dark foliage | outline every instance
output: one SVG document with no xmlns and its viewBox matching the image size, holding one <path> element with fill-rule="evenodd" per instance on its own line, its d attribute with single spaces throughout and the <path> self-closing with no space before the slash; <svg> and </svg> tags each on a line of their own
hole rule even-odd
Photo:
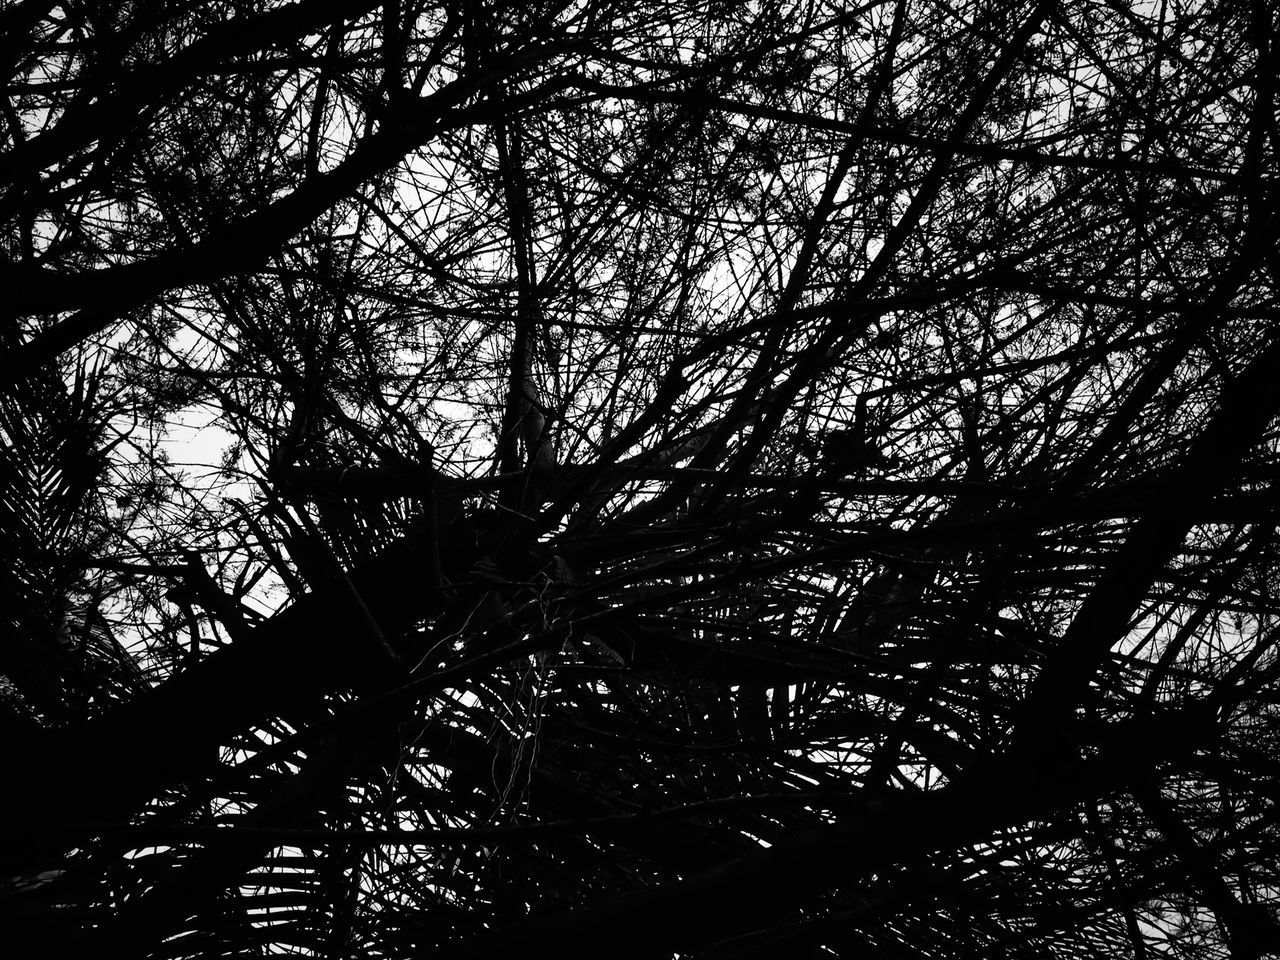
<svg viewBox="0 0 1280 960">
<path fill-rule="evenodd" d="M 467 958 L 496 957 L 1256 958 L 1280 952 L 1280 648 L 1276 610 L 1280 384 L 1275 6 L 1206 0 L 829 4 L 819 0 L 423 3 L 418 0 L 11 0 L 0 8 L 0 630 L 0 951 L 7 956 Z"/>
</svg>

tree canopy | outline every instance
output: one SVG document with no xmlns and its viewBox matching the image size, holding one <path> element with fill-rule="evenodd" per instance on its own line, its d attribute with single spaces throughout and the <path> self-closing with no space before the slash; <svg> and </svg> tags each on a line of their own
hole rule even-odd
<svg viewBox="0 0 1280 960">
<path fill-rule="evenodd" d="M 1276 7 L 1216 0 L 871 0 L 519 0 L 442 4 L 419 0 L 10 0 L 0 14 L 0 752 L 0 935 L 13 956 L 430 958 L 555 957 L 1253 958 L 1280 953 L 1280 670 L 1278 434 Z"/>
</svg>

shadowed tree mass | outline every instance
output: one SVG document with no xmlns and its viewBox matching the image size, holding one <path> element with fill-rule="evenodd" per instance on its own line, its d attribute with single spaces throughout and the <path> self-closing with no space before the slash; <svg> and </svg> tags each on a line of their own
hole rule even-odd
<svg viewBox="0 0 1280 960">
<path fill-rule="evenodd" d="M 1280 953 L 1280 492 L 1277 8 L 1266 0 L 871 0 L 518 0 L 441 4 L 412 0 L 10 0 L 0 7 L 0 878 L 0 951 L 7 956 L 434 958 L 1166 958 L 1251 960 Z"/>
</svg>

